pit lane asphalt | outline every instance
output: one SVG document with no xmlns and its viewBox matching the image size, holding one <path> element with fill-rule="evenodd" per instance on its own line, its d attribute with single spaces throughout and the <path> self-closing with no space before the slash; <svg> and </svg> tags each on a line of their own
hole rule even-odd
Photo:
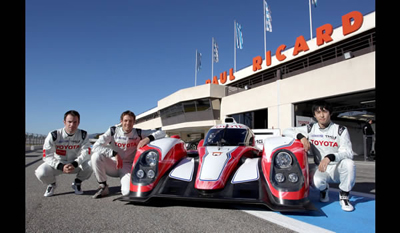
<svg viewBox="0 0 400 233">
<path fill-rule="evenodd" d="M 75 175 L 62 175 L 57 177 L 57 188 L 54 196 L 47 198 L 43 196 L 46 186 L 39 181 L 34 174 L 36 168 L 43 163 L 40 151 L 26 152 L 25 159 L 25 226 L 26 232 L 295 232 L 286 228 L 246 213 L 233 206 L 219 204 L 195 203 L 156 203 L 152 206 L 135 205 L 113 200 L 120 196 L 120 190 L 119 179 L 109 177 L 108 182 L 112 195 L 99 199 L 91 199 L 98 186 L 94 174 L 82 184 L 84 195 L 75 195 L 71 187 Z"/>
<path fill-rule="evenodd" d="M 155 203 L 151 206 L 135 205 L 113 200 L 120 196 L 119 179 L 109 178 L 108 182 L 113 195 L 98 200 L 90 199 L 97 188 L 97 183 L 93 174 L 88 181 L 83 182 L 84 195 L 75 195 L 71 187 L 75 175 L 62 175 L 57 177 L 57 186 L 56 193 L 53 197 L 47 198 L 43 197 L 46 186 L 36 179 L 34 171 L 42 162 L 41 151 L 34 152 L 26 152 L 25 159 L 25 226 L 26 232 L 149 232 L 239 232 L 247 231 L 254 232 L 294 232 L 289 229 L 256 216 L 261 213 L 268 214 L 268 209 L 258 209 L 254 215 L 251 214 L 253 207 L 249 206 L 234 206 L 218 204 L 170 202 L 166 203 Z M 359 156 L 355 156 L 356 168 L 356 182 L 353 191 L 375 196 L 375 162 L 365 161 Z M 311 232 L 311 229 L 305 229 L 305 232 Z M 335 189 L 335 183 L 330 186 Z M 313 163 L 310 157 L 308 162 Z M 317 228 L 314 232 L 320 232 Z M 286 218 L 281 221 L 286 222 Z"/>
</svg>

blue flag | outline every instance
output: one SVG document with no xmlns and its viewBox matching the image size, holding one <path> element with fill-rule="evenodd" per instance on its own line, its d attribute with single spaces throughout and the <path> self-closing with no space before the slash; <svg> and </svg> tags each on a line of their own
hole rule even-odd
<svg viewBox="0 0 400 233">
<path fill-rule="evenodd" d="M 272 32 L 272 18 L 271 13 L 270 11 L 267 3 L 266 0 L 264 0 L 265 8 L 265 26 L 266 24 L 265 29 L 267 31 Z"/>
<path fill-rule="evenodd" d="M 216 41 L 214 38 L 213 51 L 213 62 L 218 63 L 219 59 L 218 50 L 218 46 Z"/>
<path fill-rule="evenodd" d="M 242 28 L 240 24 L 236 22 L 236 33 L 237 37 L 236 40 L 237 48 L 242 49 L 243 49 L 243 43 Z"/>
<path fill-rule="evenodd" d="M 314 5 L 314 7 L 317 7 L 317 0 L 311 0 L 312 5 Z"/>
<path fill-rule="evenodd" d="M 200 71 L 201 67 L 201 60 L 202 54 L 199 52 L 197 52 L 196 57 L 196 62 L 197 60 L 196 67 L 197 71 Z"/>
</svg>

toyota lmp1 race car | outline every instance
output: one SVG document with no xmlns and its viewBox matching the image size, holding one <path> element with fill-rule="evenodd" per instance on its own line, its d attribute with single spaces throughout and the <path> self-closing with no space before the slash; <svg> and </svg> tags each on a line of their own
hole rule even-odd
<svg viewBox="0 0 400 233">
<path fill-rule="evenodd" d="M 316 210 L 308 198 L 309 192 L 309 173 L 307 157 L 302 144 L 299 140 L 280 136 L 264 136 L 272 132 L 261 133 L 258 137 L 252 130 L 245 125 L 236 123 L 233 118 L 227 118 L 223 124 L 216 125 L 209 130 L 205 138 L 199 142 L 197 153 L 187 153 L 185 143 L 178 137 L 165 138 L 153 141 L 137 151 L 131 171 L 130 193 L 117 199 L 135 203 L 145 203 L 154 198 L 162 198 L 180 200 L 239 203 L 244 204 L 262 204 L 275 211 L 295 211 Z"/>
</svg>

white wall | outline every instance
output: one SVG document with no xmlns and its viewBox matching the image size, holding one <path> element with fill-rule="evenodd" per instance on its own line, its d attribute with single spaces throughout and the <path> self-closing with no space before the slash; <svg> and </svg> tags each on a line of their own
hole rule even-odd
<svg viewBox="0 0 400 233">
<path fill-rule="evenodd" d="M 273 67 L 292 60 L 297 59 L 308 54 L 324 48 L 333 44 L 369 30 L 375 27 L 375 11 L 363 16 L 363 23 L 361 27 L 356 31 L 349 34 L 345 36 L 343 34 L 343 27 L 341 26 L 334 29 L 331 36 L 333 41 L 318 46 L 316 42 L 316 38 L 311 39 L 306 42 L 310 50 L 301 52 L 297 55 L 293 55 L 294 47 L 288 48 L 281 52 L 286 56 L 285 60 L 281 62 L 277 60 L 275 54 L 271 59 L 271 65 L 266 67 L 266 63 L 265 59 L 262 62 L 262 69 L 254 71 L 252 65 L 244 68 L 234 73 L 235 79 L 231 82 L 229 78 L 225 84 L 219 84 L 222 85 L 228 85 L 239 80 L 246 78 L 251 75 L 262 72 Z M 272 48 L 270 53 L 274 54 L 277 48 Z M 265 54 L 259 54 L 259 56 L 265 58 Z M 293 44 L 296 40 L 296 38 L 293 38 Z M 317 28 L 323 25 L 319 25 Z"/>
<path fill-rule="evenodd" d="M 134 127 L 140 128 L 143 129 L 154 129 L 162 127 L 161 117 L 156 117 L 158 118 L 153 119 L 143 122 L 137 124 L 136 123 Z"/>
<path fill-rule="evenodd" d="M 221 119 L 223 119 L 228 115 L 268 108 L 268 126 L 283 129 L 294 126 L 294 113 L 293 104 L 296 103 L 315 99 L 375 89 L 375 52 L 371 52 L 357 57 L 307 72 L 268 84 L 251 89 L 232 95 L 224 97 L 221 102 Z M 278 105 L 279 107 L 279 115 L 278 112 Z"/>
<path fill-rule="evenodd" d="M 167 107 L 171 106 L 177 103 L 189 100 L 205 98 L 213 97 L 220 98 L 224 96 L 225 94 L 225 87 L 220 85 L 216 85 L 204 84 L 198 86 L 182 89 L 158 101 L 158 109 L 163 109 Z"/>
</svg>

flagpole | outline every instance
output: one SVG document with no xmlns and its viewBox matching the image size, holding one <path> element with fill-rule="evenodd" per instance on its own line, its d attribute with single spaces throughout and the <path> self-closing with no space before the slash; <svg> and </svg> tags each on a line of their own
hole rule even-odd
<svg viewBox="0 0 400 233">
<path fill-rule="evenodd" d="M 214 45 L 214 39 L 212 36 L 212 54 L 211 52 L 212 56 L 212 73 L 211 80 L 213 80 L 213 70 L 214 56 L 214 47 L 213 49 Z"/>
<path fill-rule="evenodd" d="M 198 63 L 197 58 L 198 57 L 197 54 L 198 52 L 196 48 L 196 52 L 195 57 L 196 57 L 195 64 L 195 87 L 197 84 L 197 67 Z"/>
<path fill-rule="evenodd" d="M 311 4 L 311 0 L 309 0 L 309 11 L 310 25 L 310 41 L 313 37 L 312 30 L 312 17 Z"/>
<path fill-rule="evenodd" d="M 263 0 L 263 4 L 264 20 L 263 18 L 264 24 L 264 51 L 265 61 L 266 59 L 266 9 L 265 0 Z"/>
<path fill-rule="evenodd" d="M 236 20 L 234 20 L 234 72 L 236 72 L 236 48 L 237 46 L 236 47 L 237 39 L 237 33 L 236 24 Z"/>
</svg>

